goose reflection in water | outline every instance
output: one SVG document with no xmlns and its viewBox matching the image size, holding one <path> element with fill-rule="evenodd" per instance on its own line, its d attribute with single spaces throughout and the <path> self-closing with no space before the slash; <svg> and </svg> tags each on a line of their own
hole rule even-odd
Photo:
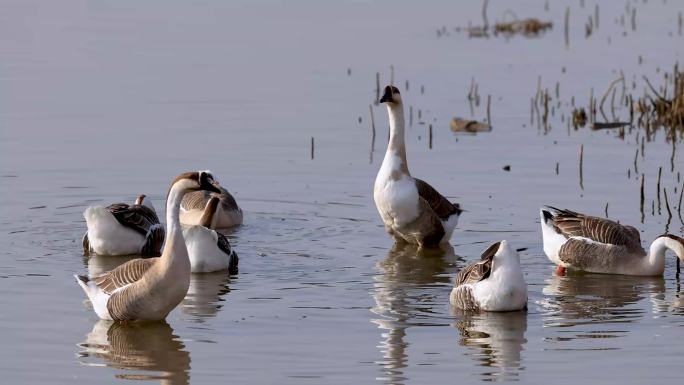
<svg viewBox="0 0 684 385">
<path fill-rule="evenodd" d="M 193 274 L 192 273 L 188 292 L 180 307 L 183 313 L 193 316 L 197 322 L 202 322 L 209 318 L 214 317 L 223 306 L 224 296 L 231 291 L 228 286 L 230 276 L 226 270 L 213 273 Z"/>
<path fill-rule="evenodd" d="M 450 245 L 443 245 L 441 249 L 418 249 L 416 245 L 402 244 L 395 244 L 389 252 L 385 259 L 377 264 L 380 274 L 375 276 L 374 291 L 373 295 L 376 305 L 371 311 L 380 317 L 370 320 L 383 330 L 379 346 L 383 359 L 377 362 L 381 366 L 383 374 L 379 379 L 394 384 L 403 383 L 406 379 L 402 369 L 407 366 L 408 357 L 406 351 L 409 344 L 404 340 L 408 328 L 414 326 L 427 326 L 448 325 L 448 321 L 438 318 L 439 311 L 433 308 L 443 306 L 448 299 L 448 293 L 453 275 L 457 269 L 457 263 L 459 259 Z"/>
<path fill-rule="evenodd" d="M 665 280 L 661 277 L 640 277 L 616 275 L 580 274 L 568 276 L 554 276 L 548 279 L 543 290 L 544 297 L 538 303 L 542 310 L 544 325 L 555 329 L 547 329 L 555 334 L 546 338 L 547 341 L 555 343 L 591 339 L 595 344 L 588 350 L 599 349 L 617 349 L 608 343 L 608 339 L 625 336 L 628 328 L 620 328 L 615 325 L 636 322 L 643 318 L 647 310 L 638 304 L 643 298 L 655 298 L 665 292 Z M 567 345 L 564 349 L 573 348 Z M 582 348 L 586 350 L 586 343 Z"/>
<path fill-rule="evenodd" d="M 185 349 L 184 345 L 177 336 L 173 334 L 173 329 L 165 322 L 143 323 L 119 323 L 101 320 L 96 323 L 84 342 L 78 345 L 83 349 L 79 354 L 79 359 L 84 365 L 100 366 L 104 365 L 112 368 L 125 370 L 124 372 L 116 374 L 116 378 L 135 380 L 160 380 L 160 384 L 176 385 L 189 383 L 190 355 Z"/>
<path fill-rule="evenodd" d="M 453 311 L 461 318 L 453 325 L 458 329 L 460 334 L 459 345 L 468 347 L 464 354 L 473 358 L 482 367 L 490 368 L 481 373 L 485 380 L 516 380 L 522 368 L 522 352 L 527 341 L 525 335 L 527 328 L 527 311 L 503 312 L 462 312 L 454 308 Z"/>
</svg>

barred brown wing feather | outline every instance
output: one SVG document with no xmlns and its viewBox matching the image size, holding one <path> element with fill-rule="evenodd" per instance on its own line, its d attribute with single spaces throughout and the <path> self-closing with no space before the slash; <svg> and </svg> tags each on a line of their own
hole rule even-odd
<svg viewBox="0 0 684 385">
<path fill-rule="evenodd" d="M 624 226 L 616 222 L 607 219 L 589 216 L 569 211 L 563 211 L 554 217 L 553 222 L 558 231 L 567 238 L 576 237 L 582 237 L 606 244 L 619 245 L 640 246 L 640 239 L 638 230 L 630 226 Z"/>
<path fill-rule="evenodd" d="M 144 275 L 154 264 L 159 259 L 155 258 L 151 258 L 147 259 L 135 259 L 127 262 L 110 271 L 92 278 L 92 281 L 103 291 L 108 294 L 112 294 L 115 290 L 136 282 L 141 279 Z"/>
<path fill-rule="evenodd" d="M 467 266 L 461 270 L 458 274 L 456 278 L 456 286 L 467 284 L 472 284 L 483 280 L 490 276 L 491 268 L 491 258 L 486 260 L 482 260 Z"/>
<path fill-rule="evenodd" d="M 222 209 L 229 211 L 234 211 L 238 209 L 237 203 L 233 196 L 224 187 L 220 186 L 221 194 L 205 191 L 196 191 L 188 193 L 184 196 L 181 205 L 184 210 L 203 210 L 211 197 L 215 196 L 219 198 Z"/>
<path fill-rule="evenodd" d="M 462 211 L 459 205 L 452 203 L 449 201 L 431 186 L 427 183 L 419 179 L 415 178 L 415 183 L 420 197 L 426 201 L 437 216 L 441 219 L 445 220 L 454 214 L 459 215 Z"/>
<path fill-rule="evenodd" d="M 576 238 L 570 238 L 567 242 L 563 244 L 559 250 L 558 256 L 561 261 L 578 269 L 597 272 L 606 272 L 611 270 L 620 265 L 633 254 L 626 245 L 611 245 L 598 243 Z M 646 255 L 644 250 L 643 255 Z"/>
<path fill-rule="evenodd" d="M 229 274 L 234 275 L 238 273 L 238 268 L 239 258 L 237 254 L 232 248 L 226 236 L 222 234 L 217 232 L 218 238 L 217 243 L 217 247 L 225 253 L 229 259 L 229 264 L 228 268 Z"/>
</svg>

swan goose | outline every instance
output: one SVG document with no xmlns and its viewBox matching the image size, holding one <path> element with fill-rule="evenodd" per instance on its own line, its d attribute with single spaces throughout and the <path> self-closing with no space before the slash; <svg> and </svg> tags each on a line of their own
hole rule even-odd
<svg viewBox="0 0 684 385">
<path fill-rule="evenodd" d="M 179 220 L 180 203 L 185 194 L 190 191 L 202 190 L 219 192 L 218 186 L 210 172 L 200 171 L 180 174 L 172 183 L 166 200 L 166 216 L 167 224 L 166 243 L 160 257 L 155 258 L 131 260 L 108 272 L 91 278 L 79 275 L 74 276 L 89 298 L 97 315 L 102 319 L 127 321 L 128 320 L 161 320 L 182 301 L 188 290 L 190 278 L 190 263 Z"/>
<path fill-rule="evenodd" d="M 665 267 L 665 253 L 668 249 L 674 252 L 680 260 L 684 260 L 684 239 L 670 234 L 659 235 L 651 244 L 648 253 L 642 248 L 639 232 L 636 228 L 606 219 L 582 214 L 549 206 L 541 207 L 540 213 L 544 252 L 552 262 L 558 266 L 557 270 L 558 274 L 564 274 L 567 269 L 578 270 L 595 273 L 652 276 L 662 275 Z"/>
<path fill-rule="evenodd" d="M 461 211 L 459 204 L 450 202 L 427 183 L 410 175 L 407 164 L 404 133 L 404 111 L 401 97 L 398 88 L 391 86 L 386 86 L 380 102 L 386 103 L 389 116 L 390 130 L 390 137 L 386 153 L 374 184 L 374 197 L 375 203 L 387 231 L 396 240 L 428 247 L 435 247 L 444 242 L 448 242 L 458 221 Z"/>
<path fill-rule="evenodd" d="M 212 197 L 218 197 L 221 203 L 216 207 L 214 216 L 209 227 L 214 229 L 219 228 L 227 228 L 242 224 L 243 220 L 243 214 L 234 197 L 223 187 L 219 186 L 220 192 L 197 191 L 186 194 L 181 204 L 180 221 L 183 225 L 190 226 L 198 225 L 205 211 L 206 205 Z"/>
<path fill-rule="evenodd" d="M 232 248 L 226 236 L 210 228 L 212 222 L 220 202 L 220 197 L 214 196 L 210 198 L 205 207 L 203 215 L 200 219 L 199 224 L 183 230 L 183 234 L 190 259 L 192 273 L 206 273 L 224 270 L 228 270 L 229 274 L 237 274 L 239 257 Z"/>
<path fill-rule="evenodd" d="M 527 285 L 524 279 L 520 264 L 520 260 L 518 252 L 512 248 L 507 241 L 503 240 L 492 245 L 483 252 L 479 261 L 463 268 L 457 275 L 455 285 L 450 295 L 450 303 L 457 308 L 468 311 L 514 311 L 527 309 Z"/>
<path fill-rule="evenodd" d="M 89 255 L 91 251 L 101 255 L 126 255 L 139 254 L 143 256 L 159 256 L 164 240 L 164 229 L 151 203 L 145 200 L 146 195 L 140 194 L 134 204 L 116 203 L 106 207 L 98 206 L 88 207 L 83 213 L 87 226 L 87 230 L 82 239 L 83 255 Z"/>
</svg>

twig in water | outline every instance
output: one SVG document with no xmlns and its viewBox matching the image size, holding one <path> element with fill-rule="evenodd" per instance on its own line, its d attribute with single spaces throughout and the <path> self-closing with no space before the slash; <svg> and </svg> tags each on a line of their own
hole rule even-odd
<svg viewBox="0 0 684 385">
<path fill-rule="evenodd" d="M 579 180 L 580 186 L 582 190 L 584 189 L 583 186 L 583 144 L 582 144 L 580 149 L 579 166 Z"/>
<path fill-rule="evenodd" d="M 663 190 L 664 194 L 666 207 L 668 214 L 668 223 L 670 219 L 671 221 L 672 215 L 672 213 L 669 204 L 669 202 L 667 192 L 665 187 Z"/>
<path fill-rule="evenodd" d="M 314 157 L 314 137 L 311 137 L 311 158 L 313 161 Z"/>
<path fill-rule="evenodd" d="M 644 221 L 644 211 L 645 191 L 644 193 L 645 176 L 643 172 L 641 176 L 640 198 L 640 205 L 641 219 L 641 223 L 645 222 Z"/>
<path fill-rule="evenodd" d="M 604 209 L 605 213 L 605 217 L 608 218 L 609 218 L 608 211 L 608 209 L 609 203 L 607 202 Z"/>
<path fill-rule="evenodd" d="M 565 33 L 565 43 L 566 49 L 569 48 L 569 26 L 570 8 L 566 6 L 565 17 L 564 29 Z"/>
<path fill-rule="evenodd" d="M 429 149 L 432 149 L 433 137 L 433 133 L 432 124 L 430 124 L 429 127 Z"/>
<path fill-rule="evenodd" d="M 659 170 L 657 182 L 657 191 L 658 211 L 659 216 L 661 213 L 661 208 L 660 191 L 660 187 L 662 171 L 662 167 L 660 167 Z"/>
<path fill-rule="evenodd" d="M 680 190 L 680 194 L 678 202 L 678 216 L 680 220 L 680 221 L 684 226 L 684 219 L 682 219 L 681 208 L 682 204 L 682 200 L 684 192 L 684 184 L 683 182 L 682 187 Z"/>
<path fill-rule="evenodd" d="M 487 124 L 491 127 L 492 125 L 490 112 L 491 96 L 492 95 L 488 95 L 487 102 Z"/>
<path fill-rule="evenodd" d="M 375 105 L 377 105 L 379 104 L 380 96 L 380 73 L 378 72 L 376 72 L 376 94 Z"/>
</svg>

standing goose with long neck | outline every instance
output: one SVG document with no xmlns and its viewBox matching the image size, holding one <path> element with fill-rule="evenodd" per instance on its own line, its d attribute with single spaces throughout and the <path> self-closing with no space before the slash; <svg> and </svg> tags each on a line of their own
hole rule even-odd
<svg viewBox="0 0 684 385">
<path fill-rule="evenodd" d="M 668 249 L 674 252 L 678 258 L 677 263 L 679 267 L 679 260 L 684 260 L 684 239 L 675 235 L 665 234 L 658 236 L 650 246 L 648 253 L 642 248 L 639 232 L 636 228 L 602 218 L 590 216 L 568 210 L 564 210 L 549 206 L 543 206 L 540 212 L 544 251 L 550 260 L 558 266 L 557 271 L 561 275 L 568 269 L 595 273 L 649 276 L 663 275 L 665 264 L 665 254 Z"/>
<path fill-rule="evenodd" d="M 108 272 L 92 278 L 76 275 L 76 279 L 91 301 L 95 312 L 101 319 L 125 321 L 142 320 L 161 320 L 182 301 L 188 290 L 190 278 L 190 263 L 179 219 L 180 204 L 184 195 L 188 192 L 201 190 L 219 192 L 218 185 L 208 171 L 181 173 L 172 183 L 167 197 L 166 208 L 166 219 L 167 223 L 166 242 L 161 256 L 156 258 L 142 259 L 134 259 Z"/>
<path fill-rule="evenodd" d="M 386 86 L 380 102 L 387 104 L 390 127 L 390 138 L 384 159 L 374 184 L 374 201 L 388 233 L 398 242 L 406 242 L 427 247 L 435 247 L 444 242 L 448 242 L 458 221 L 461 211 L 459 204 L 450 202 L 427 183 L 410 175 L 406 158 L 404 109 L 399 90 L 392 86 Z"/>
</svg>

